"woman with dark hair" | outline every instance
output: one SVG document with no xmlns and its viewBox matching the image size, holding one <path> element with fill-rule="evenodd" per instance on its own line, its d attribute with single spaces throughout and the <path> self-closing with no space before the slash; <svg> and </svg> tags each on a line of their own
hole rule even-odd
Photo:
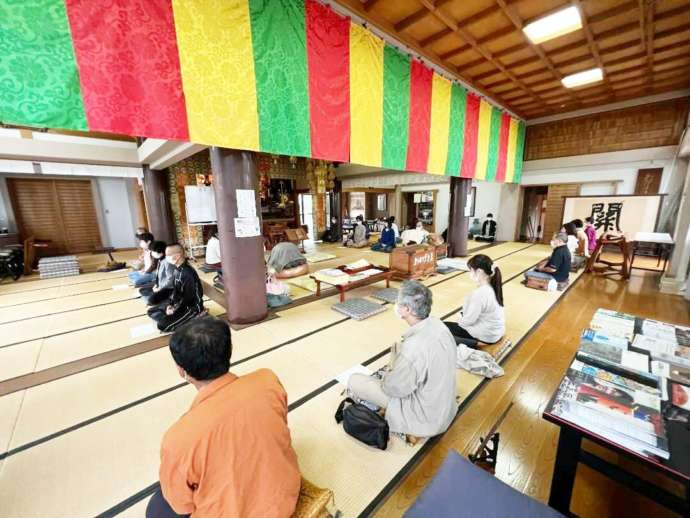
<svg viewBox="0 0 690 518">
<path fill-rule="evenodd" d="M 381 251 L 386 253 L 390 253 L 394 249 L 396 245 L 396 241 L 395 232 L 392 226 L 393 223 L 392 218 L 387 221 L 386 228 L 382 231 L 380 241 L 371 246 L 371 250 L 376 251 Z"/>
<path fill-rule="evenodd" d="M 584 251 L 587 247 L 585 243 L 581 243 L 575 221 L 563 224 L 563 228 L 567 236 L 567 245 L 571 258 L 572 271 L 576 271 L 584 264 L 585 260 Z M 583 238 L 586 239 L 583 232 Z"/>
<path fill-rule="evenodd" d="M 568 239 L 567 244 L 568 249 L 572 257 L 574 256 L 577 249 L 578 248 L 577 231 L 574 223 L 569 222 L 563 224 L 562 228 L 562 232 L 566 233 Z"/>
<path fill-rule="evenodd" d="M 501 340 L 505 334 L 505 315 L 503 305 L 502 278 L 501 271 L 487 255 L 479 254 L 470 258 L 468 262 L 470 278 L 478 284 L 478 288 L 471 292 L 464 302 L 460 317 L 457 323 L 449 322 L 444 322 L 455 338 L 457 343 L 463 343 L 471 347 L 476 347 L 478 342 L 492 344 Z"/>
</svg>

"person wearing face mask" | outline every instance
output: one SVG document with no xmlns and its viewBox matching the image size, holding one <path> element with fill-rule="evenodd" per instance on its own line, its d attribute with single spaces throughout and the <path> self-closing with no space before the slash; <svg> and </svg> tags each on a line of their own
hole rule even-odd
<svg viewBox="0 0 690 518">
<path fill-rule="evenodd" d="M 188 264 L 183 247 L 178 244 L 171 244 L 166 249 L 166 259 L 174 268 L 173 274 L 172 289 L 168 298 L 164 300 L 159 304 L 149 308 L 148 316 L 157 322 L 158 329 L 162 332 L 171 332 L 205 312 L 203 304 L 203 290 L 201 282 L 195 269 Z"/>
<path fill-rule="evenodd" d="M 497 222 L 495 221 L 492 213 L 488 213 L 485 220 L 482 225 L 481 230 L 481 235 L 475 236 L 475 240 L 485 242 L 491 242 L 495 241 L 495 239 L 497 228 Z"/>
<path fill-rule="evenodd" d="M 135 269 L 128 274 L 128 279 L 136 287 L 142 287 L 155 282 L 158 263 L 151 253 L 151 245 L 154 240 L 154 236 L 150 233 L 146 232 L 139 235 L 140 239 L 139 246 L 142 251 L 140 256 L 141 262 L 141 269 Z"/>
<path fill-rule="evenodd" d="M 165 256 L 166 244 L 161 241 L 154 241 L 151 247 L 151 253 L 153 257 L 158 263 L 155 285 L 142 288 L 138 291 L 147 305 L 155 305 L 159 304 L 168 298 L 172 292 L 173 284 L 173 277 L 175 269 L 174 265 L 165 260 Z"/>
<path fill-rule="evenodd" d="M 479 254 L 470 258 L 468 263 L 470 277 L 478 286 L 464 301 L 463 308 L 457 323 L 445 322 L 458 344 L 463 343 L 471 347 L 476 347 L 479 341 L 490 345 L 499 341 L 505 336 L 506 325 L 503 300 L 501 271 L 487 255 Z"/>
<path fill-rule="evenodd" d="M 362 374 L 352 374 L 348 381 L 349 392 L 357 399 L 369 402 L 385 410 L 385 416 L 391 432 L 420 437 L 431 437 L 446 431 L 457 412 L 456 393 L 456 344 L 450 332 L 437 317 L 431 316 L 432 292 L 418 281 L 405 281 L 400 289 L 395 310 L 397 316 L 406 322 L 409 328 L 404 334 L 401 342 L 392 348 L 389 367 L 381 380 Z"/>
<path fill-rule="evenodd" d="M 554 235 L 550 243 L 553 249 L 551 256 L 547 259 L 539 263 L 536 268 L 525 273 L 525 281 L 532 277 L 548 280 L 554 279 L 560 286 L 567 284 L 571 267 L 571 256 L 567 246 L 568 236 L 563 232 L 559 232 Z"/>
</svg>

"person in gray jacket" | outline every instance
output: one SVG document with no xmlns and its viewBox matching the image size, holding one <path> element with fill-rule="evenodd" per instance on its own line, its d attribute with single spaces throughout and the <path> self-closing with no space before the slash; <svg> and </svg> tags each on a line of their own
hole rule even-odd
<svg viewBox="0 0 690 518">
<path fill-rule="evenodd" d="M 172 292 L 173 286 L 173 276 L 175 268 L 172 264 L 165 260 L 165 256 L 166 244 L 161 241 L 155 241 L 151 246 L 152 256 L 158 260 L 158 266 L 156 280 L 153 286 L 145 287 L 139 290 L 140 295 L 147 305 L 155 305 L 160 303 L 167 299 Z"/>
<path fill-rule="evenodd" d="M 457 412 L 456 389 L 456 343 L 448 328 L 436 317 L 430 315 L 432 303 L 432 293 L 427 287 L 416 281 L 408 281 L 402 284 L 395 309 L 396 314 L 410 326 L 403 336 L 401 343 L 394 346 L 391 352 L 390 366 L 381 380 L 362 374 L 354 374 L 348 379 L 349 390 L 355 398 L 369 402 L 386 409 L 385 416 L 391 432 L 414 436 L 419 438 L 433 436 L 446 432 Z"/>
</svg>

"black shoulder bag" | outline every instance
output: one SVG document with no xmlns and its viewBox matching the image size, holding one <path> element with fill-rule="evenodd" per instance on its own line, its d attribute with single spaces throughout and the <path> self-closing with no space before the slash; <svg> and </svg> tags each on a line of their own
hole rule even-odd
<svg viewBox="0 0 690 518">
<path fill-rule="evenodd" d="M 340 404 L 335 414 L 335 419 L 337 423 L 343 423 L 343 427 L 346 433 L 358 440 L 366 444 L 382 450 L 386 450 L 389 437 L 389 427 L 387 422 L 382 416 L 363 405 L 356 402 L 350 398 L 346 398 Z"/>
</svg>

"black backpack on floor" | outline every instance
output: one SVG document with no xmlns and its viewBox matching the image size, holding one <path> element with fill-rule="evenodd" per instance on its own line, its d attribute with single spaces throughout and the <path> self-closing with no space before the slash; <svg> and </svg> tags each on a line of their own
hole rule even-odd
<svg viewBox="0 0 690 518">
<path fill-rule="evenodd" d="M 389 436 L 389 427 L 387 422 L 382 416 L 363 405 L 356 402 L 350 398 L 347 398 L 340 403 L 335 415 L 335 419 L 337 423 L 343 423 L 343 427 L 346 433 L 358 440 L 368 445 L 383 450 L 387 448 Z"/>
</svg>

